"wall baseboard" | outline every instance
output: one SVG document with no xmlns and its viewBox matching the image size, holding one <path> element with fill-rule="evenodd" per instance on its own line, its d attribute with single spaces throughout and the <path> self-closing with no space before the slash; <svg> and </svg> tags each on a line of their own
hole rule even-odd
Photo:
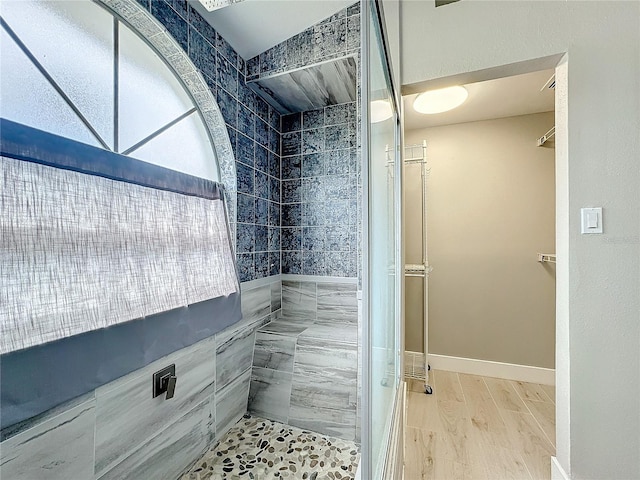
<svg viewBox="0 0 640 480">
<path fill-rule="evenodd" d="M 556 457 L 552 455 L 551 460 L 551 480 L 570 480 L 570 478 L 559 463 Z"/>
<path fill-rule="evenodd" d="M 428 354 L 429 365 L 434 369 L 492 377 L 548 385 L 555 385 L 555 370 L 546 368 L 490 361 L 433 354 Z M 407 355 L 423 355 L 415 352 L 405 352 L 405 359 Z"/>
</svg>

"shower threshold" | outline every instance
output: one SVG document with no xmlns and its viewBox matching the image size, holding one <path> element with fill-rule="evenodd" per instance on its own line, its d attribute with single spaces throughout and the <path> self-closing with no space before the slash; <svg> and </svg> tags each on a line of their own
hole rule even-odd
<svg viewBox="0 0 640 480">
<path fill-rule="evenodd" d="M 237 479 L 268 480 L 274 479 L 331 480 L 354 479 L 360 457 L 359 446 L 353 442 L 323 435 L 250 415 L 246 415 L 211 449 L 179 480 L 233 480 Z"/>
</svg>

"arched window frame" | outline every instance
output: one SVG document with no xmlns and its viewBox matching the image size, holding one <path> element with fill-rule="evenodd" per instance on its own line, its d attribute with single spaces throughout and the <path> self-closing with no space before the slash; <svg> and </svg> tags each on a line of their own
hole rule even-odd
<svg viewBox="0 0 640 480">
<path fill-rule="evenodd" d="M 220 176 L 220 182 L 224 187 L 229 220 L 233 239 L 235 239 L 235 228 L 237 213 L 237 183 L 234 154 L 224 119 L 215 98 L 203 77 L 186 53 L 161 24 L 135 0 L 93 0 L 105 7 L 148 43 L 167 64 L 181 82 L 193 100 L 208 132 L 217 157 Z"/>
<path fill-rule="evenodd" d="M 180 86 L 183 96 L 190 98 L 191 108 L 120 154 L 135 156 L 139 148 L 190 115 L 196 114 L 199 120 L 201 132 L 206 134 L 215 169 L 212 178 L 224 186 L 226 204 L 231 231 L 235 237 L 237 183 L 234 154 L 225 123 L 217 102 L 200 72 L 190 59 L 187 54 L 160 23 L 146 10 L 134 0 L 90 0 L 98 7 L 102 7 L 110 15 L 114 17 L 114 54 L 118 57 L 118 25 L 121 25 L 139 38 L 150 49 L 149 54 L 157 56 Z M 114 133 L 113 146 L 107 143 L 66 93 L 65 89 L 52 78 L 48 71 L 23 43 L 20 37 L 2 18 L 2 27 L 27 57 L 33 66 L 43 74 L 44 78 L 76 115 L 95 141 L 95 145 L 118 153 L 119 122 L 118 103 L 118 69 L 114 72 Z"/>
</svg>

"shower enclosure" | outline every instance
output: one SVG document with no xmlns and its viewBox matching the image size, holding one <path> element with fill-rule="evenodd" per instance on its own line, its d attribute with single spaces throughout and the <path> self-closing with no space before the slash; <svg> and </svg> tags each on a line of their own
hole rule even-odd
<svg viewBox="0 0 640 480">
<path fill-rule="evenodd" d="M 68 239 L 90 234 L 101 241 L 80 243 L 95 250 L 80 253 L 94 262 L 75 261 L 59 275 L 48 276 L 67 314 L 53 312 L 49 298 L 2 287 L 16 313 L 35 298 L 42 303 L 40 336 L 12 327 L 12 320 L 28 324 L 29 315 L 0 313 L 0 326 L 13 336 L 3 335 L 0 366 L 2 375 L 0 473 L 17 479 L 204 478 L 252 469 L 262 477 L 286 470 L 289 478 L 332 472 L 353 479 L 359 463 L 361 479 L 390 479 L 398 451 L 401 301 L 399 117 L 384 46 L 378 2 L 355 2 L 255 57 L 243 59 L 205 19 L 197 2 L 117 0 L 51 2 L 30 0 L 3 9 L 1 22 L 4 73 L 20 70 L 22 75 L 3 75 L 2 144 L 0 209 L 16 215 L 11 203 L 24 177 L 34 176 L 29 196 L 50 195 L 52 207 L 72 210 L 53 222 L 49 210 L 37 210 L 40 226 L 54 224 L 62 231 L 49 258 L 67 260 Z M 82 202 L 58 192 L 68 184 L 86 197 L 93 191 L 100 215 L 85 212 L 91 222 L 79 221 Z M 0 258 L 11 258 L 12 250 L 34 251 L 17 228 L 10 241 L 0 242 Z M 223 269 L 210 267 L 212 241 L 206 235 L 218 235 L 224 243 Z M 101 260 L 106 239 L 113 259 L 94 271 L 84 267 Z M 101 69 L 89 67 L 82 54 L 88 44 L 99 53 L 92 56 Z M 15 271 L 30 272 L 37 265 L 25 254 Z M 257 451 L 245 443 L 245 431 L 262 437 Z M 82 308 L 96 304 L 96 324 L 87 323 Z M 138 241 L 139 263 L 131 262 L 129 235 Z M 219 270 L 216 281 L 226 278 L 233 289 L 218 288 L 209 273 Z M 124 302 L 106 302 L 104 283 Z M 161 254 L 168 258 L 155 275 L 139 273 L 159 264 Z M 384 108 L 384 119 L 372 114 L 371 104 Z M 60 116 L 40 114 L 48 104 Z M 285 458 L 300 447 L 308 454 Z M 201 212 L 216 208 L 216 217 Z M 87 288 L 87 277 L 99 287 Z M 209 227 L 203 218 L 218 219 Z M 40 277 L 31 286 L 46 285 Z M 134 279 L 138 290 L 126 287 Z"/>
<path fill-rule="evenodd" d="M 363 429 L 363 478 L 379 479 L 396 478 L 395 465 L 402 463 L 401 450 L 398 446 L 402 435 L 398 435 L 398 427 L 402 422 L 398 415 L 402 408 L 395 409 L 402 399 L 399 395 L 401 356 L 400 334 L 402 313 L 401 297 L 402 287 L 402 251 L 400 230 L 402 173 L 399 158 L 400 127 L 396 95 L 391 81 L 390 68 L 384 40 L 381 13 L 377 2 L 365 2 L 363 9 L 364 75 L 363 104 L 367 121 L 363 125 L 364 170 L 366 199 L 364 203 L 365 213 L 364 274 L 363 371 L 363 394 L 364 406 Z"/>
</svg>

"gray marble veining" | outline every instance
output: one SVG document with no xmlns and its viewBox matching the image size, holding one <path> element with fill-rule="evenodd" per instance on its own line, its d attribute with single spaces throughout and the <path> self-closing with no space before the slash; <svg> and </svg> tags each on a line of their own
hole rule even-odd
<svg viewBox="0 0 640 480">
<path fill-rule="evenodd" d="M 353 410 L 355 413 L 357 397 L 356 381 L 342 381 L 333 376 L 315 376 L 294 374 L 293 378 L 291 398 L 291 405 L 312 409 L 317 408 L 326 408 L 338 410 Z"/>
<path fill-rule="evenodd" d="M 284 281 L 282 284 L 282 306 L 283 314 L 293 318 L 297 316 L 304 318 L 311 318 L 315 319 L 317 303 L 316 282 L 310 282 Z"/>
<path fill-rule="evenodd" d="M 325 283 L 318 283 L 317 288 L 317 323 L 337 323 L 341 324 L 348 323 L 356 323 L 358 319 L 357 288 L 355 284 Z"/>
<path fill-rule="evenodd" d="M 93 478 L 94 470 L 93 454 L 94 450 L 95 400 L 91 399 L 12 437 L 0 445 L 0 478 L 15 480 L 54 480 L 87 479 Z"/>
<path fill-rule="evenodd" d="M 357 346 L 349 344 L 334 344 L 319 346 L 316 339 L 306 338 L 299 338 L 295 356 L 294 373 L 298 375 L 328 378 L 347 384 L 353 383 L 355 385 L 357 378 Z"/>
<path fill-rule="evenodd" d="M 236 378 L 243 372 L 251 367 L 255 341 L 255 332 L 253 328 L 247 328 L 236 333 L 235 335 L 228 338 L 222 343 L 217 342 L 216 355 L 216 391 L 218 391 L 227 385 Z"/>
<path fill-rule="evenodd" d="M 346 440 L 354 441 L 356 436 L 355 428 L 356 416 L 355 412 L 319 408 L 314 410 L 312 416 L 309 416 L 309 409 L 301 409 L 293 404 L 290 409 L 289 425 L 337 437 Z"/>
<path fill-rule="evenodd" d="M 320 405 L 316 405 L 316 396 L 321 394 L 319 392 L 311 390 L 298 391 L 295 380 L 292 389 L 292 393 L 288 424 L 321 433 L 336 436 L 343 439 L 351 440 L 355 439 L 356 411 L 355 407 L 351 408 L 333 408 L 332 406 Z"/>
<path fill-rule="evenodd" d="M 253 362 L 254 367 L 266 368 L 291 373 L 293 369 L 296 346 L 295 338 L 261 331 L 256 334 L 256 338 Z"/>
<path fill-rule="evenodd" d="M 249 394 L 248 409 L 254 413 L 276 421 L 287 422 L 289 411 L 289 406 L 292 384 L 292 374 L 263 368 L 254 367 L 252 371 L 251 385 Z"/>
<path fill-rule="evenodd" d="M 137 448 L 127 457 L 104 474 L 98 480 L 113 480 L 126 478 L 137 479 L 174 480 L 202 455 L 209 445 L 215 439 L 213 432 L 208 429 L 211 413 L 210 398 L 206 400 L 172 423 L 167 424 L 165 428 Z"/>
<path fill-rule="evenodd" d="M 312 110 L 332 105 L 356 101 L 356 83 L 357 71 L 356 62 L 353 57 L 344 57 L 290 71 L 250 81 L 246 84 L 282 113 L 288 113 Z"/>
<path fill-rule="evenodd" d="M 357 307 L 357 286 L 355 283 L 323 282 L 318 282 L 317 287 L 318 305 L 323 305 L 327 304 L 332 305 L 343 305 L 353 307 Z"/>
<path fill-rule="evenodd" d="M 270 285 L 265 285 L 249 290 L 242 290 L 241 294 L 242 300 L 242 304 L 243 324 L 247 324 L 256 321 L 260 320 L 271 313 L 271 289 Z"/>
<path fill-rule="evenodd" d="M 282 282 L 276 282 L 271 284 L 271 311 L 273 312 L 281 309 L 282 286 Z"/>
<path fill-rule="evenodd" d="M 35 427 L 68 411 L 81 404 L 95 400 L 95 390 L 88 393 L 75 398 L 61 404 L 41 414 L 5 428 L 1 431 L 0 440 L 3 442 L 12 437 Z"/>
<path fill-rule="evenodd" d="M 221 438 L 242 416 L 246 412 L 248 395 L 251 379 L 251 369 L 249 369 L 241 375 L 223 389 L 218 392 L 215 397 L 216 404 L 215 409 L 216 429 L 216 438 Z"/>
<path fill-rule="evenodd" d="M 317 324 L 335 325 L 339 326 L 347 324 L 351 324 L 355 326 L 357 322 L 357 307 L 351 307 L 331 305 L 325 305 L 327 306 L 318 307 L 317 320 Z"/>
<path fill-rule="evenodd" d="M 127 457 L 136 447 L 152 437 L 167 424 L 183 416 L 215 392 L 215 339 L 211 337 L 183 350 L 159 360 L 140 370 L 96 390 L 96 430 L 95 434 L 96 450 L 96 474 L 100 476 Z M 151 377 L 156 370 L 172 363 L 176 365 L 177 384 L 174 398 L 166 401 L 163 395 L 152 399 Z"/>
<path fill-rule="evenodd" d="M 289 319 L 281 318 L 270 323 L 262 327 L 259 331 L 269 333 L 280 335 L 296 337 L 306 330 L 313 322 L 305 323 L 298 322 L 294 323 Z"/>
<path fill-rule="evenodd" d="M 287 280 L 282 283 L 282 307 L 275 320 L 259 329 L 256 339 L 249 409 L 266 417 L 284 421 L 287 417 L 290 424 L 349 439 L 357 438 L 356 427 L 359 344 L 358 346 L 358 311 L 357 288 L 355 284 L 335 282 L 300 282 Z"/>
<path fill-rule="evenodd" d="M 289 417 L 289 424 L 348 439 L 356 439 L 357 387 L 357 349 L 356 345 L 343 344 L 339 345 L 333 342 L 326 342 L 321 346 L 316 345 L 317 339 L 309 337 L 299 337 L 294 370 Z"/>
<path fill-rule="evenodd" d="M 351 323 L 340 324 L 336 323 L 327 324 L 321 323 L 315 323 L 300 334 L 302 338 L 311 338 L 316 339 L 320 342 L 324 342 L 326 346 L 336 344 L 357 344 L 357 324 Z"/>
</svg>

